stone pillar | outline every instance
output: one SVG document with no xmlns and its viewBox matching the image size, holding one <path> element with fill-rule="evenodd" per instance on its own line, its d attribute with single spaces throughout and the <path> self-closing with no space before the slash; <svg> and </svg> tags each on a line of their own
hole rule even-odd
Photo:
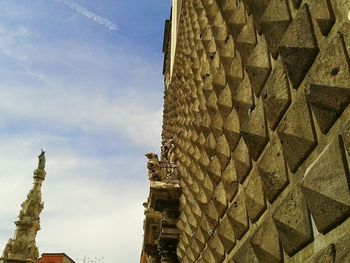
<svg viewBox="0 0 350 263">
<path fill-rule="evenodd" d="M 16 228 L 14 238 L 10 238 L 4 249 L 0 263 L 19 263 L 23 262 L 28 263 L 38 263 L 39 253 L 35 240 L 37 232 L 40 230 L 40 214 L 44 206 L 42 201 L 41 190 L 42 183 L 45 179 L 46 172 L 45 171 L 45 153 L 43 150 L 39 156 L 39 162 L 38 167 L 34 172 L 34 181 L 32 190 L 28 193 L 27 198 L 21 205 L 22 208 L 18 216 L 19 220 L 15 222 Z"/>
</svg>

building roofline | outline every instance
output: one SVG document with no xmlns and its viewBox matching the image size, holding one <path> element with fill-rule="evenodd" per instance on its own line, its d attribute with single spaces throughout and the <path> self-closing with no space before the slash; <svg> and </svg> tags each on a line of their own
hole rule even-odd
<svg viewBox="0 0 350 263">
<path fill-rule="evenodd" d="M 46 256 L 64 256 L 70 260 L 74 263 L 76 263 L 73 259 L 66 254 L 62 252 L 63 253 L 43 253 L 42 252 L 41 257 Z"/>
</svg>

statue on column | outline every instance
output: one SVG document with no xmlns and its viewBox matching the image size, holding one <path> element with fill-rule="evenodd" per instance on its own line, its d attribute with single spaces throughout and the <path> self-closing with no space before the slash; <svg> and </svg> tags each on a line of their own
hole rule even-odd
<svg viewBox="0 0 350 263">
<path fill-rule="evenodd" d="M 40 214 L 44 206 L 42 201 L 41 190 L 42 183 L 45 179 L 46 174 L 45 169 L 46 160 L 45 153 L 42 149 L 41 154 L 38 156 L 39 160 L 37 169 L 34 172 L 34 182 L 33 187 L 29 192 L 25 201 L 21 205 L 21 209 L 18 217 L 18 221 L 15 222 L 16 228 L 14 238 L 10 238 L 7 243 L 0 259 L 4 263 L 14 263 L 12 262 L 21 263 L 38 263 L 39 253 L 35 240 L 37 232 L 40 230 Z"/>
</svg>

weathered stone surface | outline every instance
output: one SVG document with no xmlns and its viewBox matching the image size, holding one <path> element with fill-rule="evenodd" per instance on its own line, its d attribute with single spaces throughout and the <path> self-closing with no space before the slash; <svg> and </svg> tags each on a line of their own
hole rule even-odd
<svg viewBox="0 0 350 263">
<path fill-rule="evenodd" d="M 299 8 L 302 1 L 303 0 L 292 0 L 292 1 L 294 8 L 297 8 L 295 9 Z"/>
<path fill-rule="evenodd" d="M 252 167 L 251 159 L 249 155 L 249 151 L 243 139 L 241 138 L 235 150 L 232 154 L 233 159 L 237 175 L 238 182 L 242 184 L 250 171 Z"/>
<path fill-rule="evenodd" d="M 231 89 L 232 93 L 232 98 L 234 92 L 238 87 L 242 81 L 244 77 L 244 71 L 240 54 L 238 53 L 240 52 L 235 51 L 235 55 L 229 69 L 228 70 L 227 75 L 228 73 L 227 79 Z"/>
<path fill-rule="evenodd" d="M 248 59 L 245 67 L 250 79 L 252 87 L 254 91 L 256 96 L 259 97 L 261 90 L 267 79 L 271 71 L 271 67 L 270 58 L 265 39 L 263 36 L 258 35 L 257 40 L 257 44 L 253 50 Z"/>
<path fill-rule="evenodd" d="M 253 20 L 251 17 L 247 17 L 247 22 L 242 29 L 236 40 L 236 47 L 240 54 L 243 64 L 245 65 L 248 58 L 250 54 L 254 48 L 257 42 L 255 28 Z"/>
<path fill-rule="evenodd" d="M 215 114 L 212 114 L 210 126 L 211 127 L 211 131 L 216 141 L 223 133 L 222 128 L 223 124 L 223 120 L 221 115 L 219 111 L 216 111 Z"/>
<path fill-rule="evenodd" d="M 203 251 L 202 253 L 202 257 L 205 263 L 206 262 L 216 262 L 216 259 L 210 249 L 208 245 L 207 245 Z"/>
<path fill-rule="evenodd" d="M 349 235 L 345 235 L 345 236 L 339 239 L 335 244 L 336 248 L 336 252 L 335 263 L 337 263 L 350 262 L 350 249 L 349 251 L 350 243 L 350 237 Z"/>
<path fill-rule="evenodd" d="M 280 244 L 277 230 L 271 218 L 267 218 L 257 230 L 253 236 L 251 240 L 252 247 L 260 263 L 275 263 L 283 262 L 282 250 Z"/>
<path fill-rule="evenodd" d="M 279 233 L 279 236 L 285 251 L 289 256 L 291 256 L 304 246 L 308 244 L 312 240 L 313 236 L 312 232 L 311 219 L 307 207 L 305 200 L 299 188 L 296 188 L 286 197 L 284 202 L 280 206 L 274 214 L 273 219 Z"/>
<path fill-rule="evenodd" d="M 262 96 L 266 115 L 268 121 L 273 131 L 277 126 L 285 112 L 291 103 L 291 97 L 288 78 L 286 74 L 281 61 L 277 60 L 274 68 L 268 79 L 262 92 Z"/>
<path fill-rule="evenodd" d="M 312 5 L 313 15 L 315 16 L 316 20 L 321 31 L 324 36 L 328 35 L 328 34 L 335 22 L 335 18 L 334 14 L 330 0 L 313 0 Z"/>
<path fill-rule="evenodd" d="M 225 250 L 223 245 L 221 241 L 218 236 L 217 232 L 215 232 L 208 242 L 209 249 L 211 250 L 213 257 L 214 255 L 215 261 L 213 262 L 221 262 L 223 259 L 225 255 Z M 208 262 L 212 262 L 214 261 L 210 261 Z"/>
<path fill-rule="evenodd" d="M 207 218 L 206 218 L 208 222 L 211 227 L 210 229 L 214 229 L 217 225 L 219 221 L 219 214 L 218 207 L 216 207 L 213 201 L 210 201 L 208 204 L 207 208 L 205 212 L 207 216 Z"/>
<path fill-rule="evenodd" d="M 229 161 L 231 156 L 230 149 L 228 142 L 225 135 L 222 135 L 218 138 L 217 143 L 215 149 L 218 160 L 220 165 L 220 169 L 224 169 L 227 165 Z M 219 173 L 221 176 L 221 171 Z"/>
<path fill-rule="evenodd" d="M 233 159 L 231 158 L 229 163 L 223 172 L 222 177 L 222 182 L 225 190 L 226 196 L 227 201 L 230 202 L 236 194 L 238 191 L 239 184 L 237 179 L 237 175 Z"/>
<path fill-rule="evenodd" d="M 333 124 L 349 103 L 350 101 L 350 76 L 346 50 L 344 50 L 341 35 L 336 37 L 324 51 L 315 63 L 314 73 L 315 75 L 308 91 L 308 100 L 311 105 L 311 108 L 316 118 L 318 125 L 323 133 L 327 133 Z M 322 75 L 322 78 L 316 77 Z"/>
<path fill-rule="evenodd" d="M 236 39 L 243 27 L 246 23 L 246 17 L 245 10 L 243 2 L 238 2 L 236 6 L 232 9 L 228 9 L 224 10 L 224 16 L 226 16 L 226 20 L 227 20 L 230 31 L 234 38 Z"/>
<path fill-rule="evenodd" d="M 211 180 L 215 186 L 220 182 L 221 176 L 221 168 L 217 155 L 215 155 L 211 157 L 207 169 L 208 174 Z"/>
<path fill-rule="evenodd" d="M 227 84 L 222 91 L 220 93 L 218 97 L 217 104 L 218 107 L 222 116 L 226 118 L 230 113 L 231 112 L 233 107 L 232 100 L 232 95 L 230 87 Z"/>
<path fill-rule="evenodd" d="M 301 164 L 308 156 L 315 147 L 317 143 L 314 129 L 310 111 L 304 95 L 303 97 L 303 93 L 296 101 L 281 123 L 277 130 L 279 136 L 281 141 L 284 154 L 289 167 L 292 172 L 295 172 Z"/>
<path fill-rule="evenodd" d="M 256 256 L 253 249 L 251 244 L 249 240 L 247 240 L 241 247 L 233 257 L 234 262 L 237 263 L 249 262 L 250 263 L 258 263 L 260 262 Z"/>
<path fill-rule="evenodd" d="M 279 140 L 276 138 L 271 142 L 259 163 L 259 169 L 261 178 L 263 183 L 263 187 L 268 200 L 271 204 L 274 200 L 289 183 L 286 166 L 284 159 L 282 148 Z"/>
<path fill-rule="evenodd" d="M 336 253 L 336 249 L 334 244 L 329 244 L 328 246 L 322 249 L 316 253 L 310 258 L 306 260 L 306 263 L 334 263 L 335 261 Z"/>
<path fill-rule="evenodd" d="M 259 102 L 254 109 L 250 112 L 250 116 L 248 120 L 243 123 L 241 127 L 241 134 L 249 150 L 250 156 L 256 161 L 265 147 L 269 139 L 268 135 L 267 126 L 266 120 L 264 115 L 263 106 L 261 102 Z"/>
<path fill-rule="evenodd" d="M 345 148 L 347 151 L 348 155 L 350 155 L 350 121 L 348 121 L 344 126 L 344 128 L 342 130 L 342 135 L 345 146 Z"/>
<path fill-rule="evenodd" d="M 350 124 L 345 125 L 349 114 L 350 23 L 347 18 L 350 3 L 345 0 L 239 0 L 182 1 L 179 13 L 173 17 L 177 29 L 171 41 L 177 46 L 168 46 L 165 64 L 165 90 L 163 138 L 174 137 L 179 170 L 179 185 L 183 188 L 180 203 L 181 219 L 178 224 L 181 235 L 178 250 L 179 262 L 248 262 L 303 262 L 315 252 L 310 262 L 348 262 L 348 241 L 338 239 L 338 235 L 347 236 L 350 211 L 349 192 Z M 339 135 L 344 139 L 338 138 L 338 148 L 331 150 L 331 139 Z M 334 244 L 323 251 L 330 243 Z"/>
<path fill-rule="evenodd" d="M 329 229 L 349 215 L 350 211 L 349 174 L 348 165 L 344 157 L 344 146 L 341 136 L 336 136 L 332 141 L 315 161 L 310 166 L 307 170 L 303 179 L 301 182 L 301 188 L 306 199 L 306 201 L 319 232 L 326 233 Z"/>
<path fill-rule="evenodd" d="M 229 252 L 234 246 L 236 242 L 235 237 L 234 230 L 230 221 L 230 220 L 226 214 L 222 219 L 222 220 L 218 226 L 218 231 L 217 229 L 218 235 L 224 247 L 226 252 Z"/>
<path fill-rule="evenodd" d="M 307 4 L 304 4 L 298 11 L 297 15 L 288 27 L 283 39 L 280 42 L 278 49 L 284 64 L 287 69 L 289 78 L 294 88 L 298 88 L 306 73 L 312 64 L 318 52 L 318 48 L 317 41 L 315 36 L 311 18 L 311 15 Z"/>
<path fill-rule="evenodd" d="M 261 215 L 266 209 L 266 203 L 265 196 L 262 183 L 261 178 L 257 169 L 254 169 L 253 172 L 250 177 L 247 185 L 244 190 L 245 195 L 245 199 L 247 210 L 248 215 L 252 222 L 254 222 L 258 220 Z"/>
<path fill-rule="evenodd" d="M 236 196 L 233 201 L 231 205 L 228 209 L 227 214 L 229 218 L 233 228 L 235 235 L 237 239 L 241 239 L 248 229 L 249 227 L 248 219 L 247 214 L 244 197 L 243 191 L 240 191 Z"/>
<path fill-rule="evenodd" d="M 224 186 L 222 182 L 220 182 L 216 188 L 214 194 L 214 196 L 213 201 L 218 213 L 219 218 L 221 218 L 223 214 L 226 210 L 227 206 L 227 198 Z"/>
<path fill-rule="evenodd" d="M 275 59 L 278 54 L 277 48 L 279 43 L 291 20 L 291 16 L 287 0 L 271 0 L 264 13 L 260 21 L 262 32 L 266 38 L 266 41 L 268 45 L 269 49 Z"/>
<path fill-rule="evenodd" d="M 237 112 L 240 122 L 240 123 L 244 123 L 249 117 L 249 112 L 251 108 L 252 108 L 254 104 L 253 99 L 253 94 L 250 81 L 248 76 L 249 75 L 245 73 L 243 81 L 241 82 L 239 86 L 234 92 L 233 99 L 235 108 Z"/>
<path fill-rule="evenodd" d="M 223 131 L 230 148 L 231 151 L 235 148 L 240 138 L 240 125 L 238 116 L 236 110 L 233 108 L 228 116 L 224 122 L 223 127 Z"/>
<path fill-rule="evenodd" d="M 251 0 L 244 0 L 243 3 L 244 1 L 247 5 L 248 9 L 252 14 L 254 18 L 254 20 L 259 21 L 267 6 L 270 0 L 263 0 L 259 1 Z"/>
</svg>

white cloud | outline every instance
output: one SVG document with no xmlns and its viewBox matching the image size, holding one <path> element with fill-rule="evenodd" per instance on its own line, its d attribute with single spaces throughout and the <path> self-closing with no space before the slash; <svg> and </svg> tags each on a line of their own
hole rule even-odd
<svg viewBox="0 0 350 263">
<path fill-rule="evenodd" d="M 81 93 L 67 93 L 51 89 L 28 88 L 25 90 L 14 87 L 10 90 L 5 88 L 0 84 L 0 88 L 2 96 L 2 102 L 0 105 L 0 116 L 4 119 L 12 120 L 15 119 L 26 119 L 48 128 L 63 130 L 72 129 L 80 129 L 86 132 L 114 135 L 119 135 L 137 144 L 153 147 L 159 145 L 161 122 L 161 111 L 153 111 L 147 108 L 147 105 L 143 105 L 142 101 L 138 104 L 130 98 L 123 98 L 123 102 L 116 99 L 111 101 L 106 98 L 107 95 L 100 95 Z"/>
<path fill-rule="evenodd" d="M 90 19 L 112 31 L 117 30 L 117 26 L 113 23 L 107 19 L 104 18 L 88 10 L 84 7 L 81 6 L 73 1 L 69 0 L 57 0 L 61 2 L 62 2 L 76 12 Z"/>
</svg>

